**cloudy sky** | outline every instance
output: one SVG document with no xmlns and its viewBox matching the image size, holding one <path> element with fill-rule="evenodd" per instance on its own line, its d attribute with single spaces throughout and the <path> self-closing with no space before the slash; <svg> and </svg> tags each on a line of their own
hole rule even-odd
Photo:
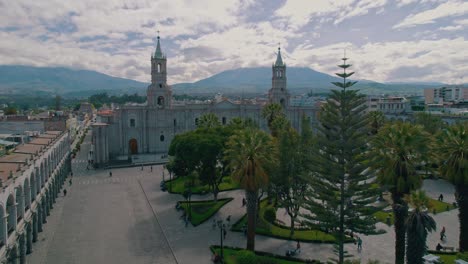
<svg viewBox="0 0 468 264">
<path fill-rule="evenodd" d="M 154 51 L 157 31 L 160 31 L 162 48 L 168 59 L 169 83 L 193 82 L 225 70 L 242 67 L 270 66 L 274 60 L 277 47 L 281 43 L 284 60 L 290 66 L 307 67 L 330 74 L 334 73 L 345 48 L 358 78 L 386 82 L 409 81 L 436 81 L 450 83 L 468 83 L 468 0 L 222 0 L 36 0 L 0 0 L 0 64 L 13 64 L 39 66 L 62 66 L 78 69 L 94 70 L 115 76 L 149 82 L 150 56 Z"/>
</svg>

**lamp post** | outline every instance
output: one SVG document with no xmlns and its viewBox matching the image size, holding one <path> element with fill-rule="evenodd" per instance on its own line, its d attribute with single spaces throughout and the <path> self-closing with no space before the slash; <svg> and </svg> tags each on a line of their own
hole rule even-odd
<svg viewBox="0 0 468 264">
<path fill-rule="evenodd" d="M 221 261 L 222 264 L 224 262 L 223 247 L 223 242 L 224 234 L 226 226 L 223 221 L 224 220 L 218 220 L 217 224 L 220 229 L 220 239 L 221 253 L 220 255 Z"/>
</svg>

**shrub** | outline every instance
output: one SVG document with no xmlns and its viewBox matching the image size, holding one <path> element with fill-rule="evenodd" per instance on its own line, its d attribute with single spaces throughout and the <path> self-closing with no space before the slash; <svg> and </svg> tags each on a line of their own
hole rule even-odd
<svg viewBox="0 0 468 264">
<path fill-rule="evenodd" d="M 247 250 L 243 250 L 239 252 L 236 258 L 237 258 L 237 263 L 240 264 L 255 264 L 257 263 L 257 259 L 256 255 L 252 252 Z"/>
<path fill-rule="evenodd" d="M 270 223 L 274 223 L 276 219 L 276 210 L 272 207 L 270 207 L 266 209 L 264 213 L 264 219 Z"/>
<path fill-rule="evenodd" d="M 465 261 L 468 261 L 468 252 L 461 252 L 457 254 L 457 258 Z"/>
</svg>

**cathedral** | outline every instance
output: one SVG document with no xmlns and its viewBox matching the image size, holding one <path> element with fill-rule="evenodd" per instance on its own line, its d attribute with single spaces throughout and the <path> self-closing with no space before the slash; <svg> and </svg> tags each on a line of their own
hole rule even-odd
<svg viewBox="0 0 468 264">
<path fill-rule="evenodd" d="M 261 115 L 264 104 L 248 100 L 233 101 L 226 99 L 203 102 L 180 102 L 173 100 L 171 87 L 167 82 L 167 59 L 161 48 L 159 35 L 156 48 L 151 57 L 151 83 L 147 89 L 147 103 L 140 105 L 124 105 L 114 110 L 98 116 L 101 122 L 92 124 L 93 161 L 95 166 L 100 167 L 105 166 L 114 161 L 123 160 L 130 160 L 134 157 L 142 156 L 149 157 L 154 157 L 154 161 L 158 160 L 161 155 L 167 154 L 171 141 L 177 134 L 196 129 L 199 118 L 203 115 L 209 113 L 215 114 L 222 125 L 226 125 L 232 119 L 236 117 L 253 119 L 262 129 L 267 130 L 267 123 Z M 311 122 L 315 122 L 317 109 L 311 106 L 295 106 L 290 104 L 290 95 L 287 89 L 286 65 L 283 61 L 280 48 L 278 48 L 277 58 L 272 67 L 272 85 L 268 94 L 268 102 L 281 104 L 292 126 L 300 131 L 302 116 L 310 117 Z"/>
</svg>

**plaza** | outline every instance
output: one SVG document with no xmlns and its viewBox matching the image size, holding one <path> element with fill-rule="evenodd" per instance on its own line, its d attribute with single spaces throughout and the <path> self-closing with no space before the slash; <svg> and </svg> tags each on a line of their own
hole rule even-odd
<svg viewBox="0 0 468 264">
<path fill-rule="evenodd" d="M 210 245 L 220 245 L 219 228 L 213 228 L 211 219 L 196 227 L 190 225 L 186 227 L 180 212 L 175 209 L 175 202 L 185 200 L 182 196 L 161 191 L 159 185 L 163 178 L 162 165 L 146 166 L 142 170 L 140 166 L 127 168 L 98 170 L 87 170 L 86 154 L 90 146 L 89 134 L 72 164 L 74 175 L 71 186 L 67 180 L 65 187 L 68 191 L 66 196 L 60 195 L 44 229 L 37 239 L 41 242 L 33 244 L 33 253 L 27 256 L 28 263 L 175 263 L 211 263 Z M 394 229 L 384 224 L 378 222 L 378 228 L 387 231 L 382 235 L 362 236 L 363 249 L 360 253 L 352 242 L 345 245 L 345 249 L 356 258 L 366 263 L 368 259 L 377 259 L 384 263 L 394 263 Z M 430 234 L 427 241 L 429 249 L 434 249 L 438 242 L 440 229 L 445 226 L 447 230 L 447 239 L 446 246 L 457 246 L 459 224 L 457 215 L 458 209 L 434 215 L 437 225 L 437 231 Z M 217 219 L 225 219 L 231 214 L 231 225 L 245 214 L 245 207 L 242 207 L 243 189 L 221 192 L 219 198 L 233 197 L 234 199 L 219 210 L 213 217 Z M 256 250 L 283 255 L 286 250 L 294 248 L 297 242 L 256 235 Z M 315 259 L 323 261 L 333 257 L 333 244 L 301 243 L 301 252 L 298 257 L 304 259 Z M 448 203 L 454 201 L 453 186 L 441 180 L 426 180 L 423 187 L 431 198 L 437 198 L 441 192 Z M 228 246 L 244 248 L 247 241 L 242 233 L 228 231 L 224 244 Z M 213 195 L 192 195 L 192 200 L 211 200 Z M 111 170 L 113 177 L 108 177 Z M 166 171 L 165 176 L 167 181 L 168 175 Z"/>
</svg>

